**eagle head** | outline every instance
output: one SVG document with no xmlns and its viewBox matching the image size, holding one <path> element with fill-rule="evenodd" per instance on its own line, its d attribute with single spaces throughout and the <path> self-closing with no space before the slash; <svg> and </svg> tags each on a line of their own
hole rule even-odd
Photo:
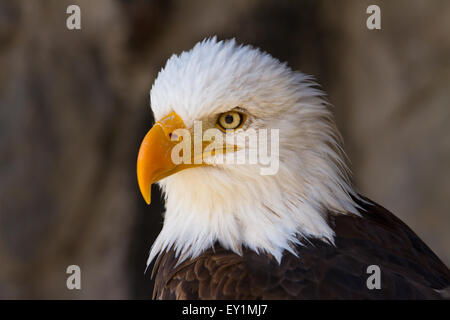
<svg viewBox="0 0 450 320">
<path fill-rule="evenodd" d="M 157 76 L 150 93 L 151 106 L 156 123 L 144 138 L 138 155 L 137 172 L 139 186 L 145 200 L 150 203 L 150 184 L 157 182 L 164 192 L 166 203 L 163 228 L 151 249 L 149 264 L 158 253 L 173 248 L 182 260 L 195 257 L 216 243 L 239 254 L 244 246 L 258 252 L 263 251 L 280 261 L 284 250 L 295 253 L 294 247 L 307 237 L 316 237 L 332 243 L 334 234 L 327 222 L 327 213 L 341 214 L 358 213 L 353 199 L 356 195 L 350 183 L 349 172 L 340 137 L 324 95 L 309 76 L 292 70 L 284 63 L 254 47 L 239 45 L 234 40 L 217 41 L 215 37 L 198 43 L 189 51 L 171 57 Z"/>
</svg>

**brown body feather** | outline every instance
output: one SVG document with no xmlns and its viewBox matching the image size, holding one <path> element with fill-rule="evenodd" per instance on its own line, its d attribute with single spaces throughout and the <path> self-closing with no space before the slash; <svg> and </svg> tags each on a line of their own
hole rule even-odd
<svg viewBox="0 0 450 320">
<path fill-rule="evenodd" d="M 270 256 L 246 249 L 240 256 L 217 245 L 194 259 L 188 259 L 177 266 L 177 258 L 173 249 L 161 254 L 155 266 L 156 278 L 153 298 L 162 299 L 437 299 L 442 297 L 437 290 L 444 290 L 450 286 L 450 271 L 418 236 L 400 220 L 384 208 L 366 199 L 369 203 L 358 202 L 363 207 L 360 218 L 353 215 L 329 215 L 329 222 L 335 232 L 335 246 L 316 239 L 310 239 L 301 246 L 296 247 L 298 257 L 285 251 L 280 265 Z M 381 289 L 368 289 L 366 283 L 368 277 L 367 270 L 368 265 L 378 265 L 381 270 Z"/>
</svg>

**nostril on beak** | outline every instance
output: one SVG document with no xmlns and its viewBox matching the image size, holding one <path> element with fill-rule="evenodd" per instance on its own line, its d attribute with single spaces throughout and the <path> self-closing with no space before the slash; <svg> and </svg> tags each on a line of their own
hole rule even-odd
<svg viewBox="0 0 450 320">
<path fill-rule="evenodd" d="M 173 141 L 177 141 L 179 140 L 179 136 L 176 134 L 172 132 L 170 133 L 169 134 L 169 138 Z"/>
</svg>

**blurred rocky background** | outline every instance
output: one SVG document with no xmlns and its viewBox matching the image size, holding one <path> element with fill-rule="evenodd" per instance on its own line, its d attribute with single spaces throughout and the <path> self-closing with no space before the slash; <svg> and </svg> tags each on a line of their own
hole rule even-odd
<svg viewBox="0 0 450 320">
<path fill-rule="evenodd" d="M 352 163 L 356 184 L 361 192 L 388 208 L 410 225 L 448 265 L 450 260 L 450 2 L 446 0 L 350 1 L 227 1 L 140 0 L 53 1 L 1 0 L 0 5 L 0 298 L 62 299 L 95 298 L 150 298 L 152 290 L 151 274 L 144 272 L 148 251 L 162 224 L 162 207 L 155 187 L 151 207 L 146 206 L 138 190 L 135 172 L 136 157 L 141 140 L 152 124 L 148 93 L 157 73 L 171 54 L 187 50 L 204 37 L 216 35 L 221 39 L 236 37 L 239 42 L 253 44 L 288 62 L 292 68 L 314 75 L 328 93 Z M 82 273 L 82 291 L 66 289 L 66 267 L 72 264 L 80 265 Z M 366 28 L 366 9 L 371 3 L 381 6 L 382 29 L 371 31 Z M 81 6 L 81 30 L 70 31 L 66 27 L 66 8 L 70 3 Z"/>
</svg>

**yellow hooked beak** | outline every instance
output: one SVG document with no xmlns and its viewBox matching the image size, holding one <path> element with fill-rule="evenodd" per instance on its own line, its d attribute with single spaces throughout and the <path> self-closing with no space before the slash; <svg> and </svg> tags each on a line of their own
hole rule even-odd
<svg viewBox="0 0 450 320">
<path fill-rule="evenodd" d="M 174 164 L 171 157 L 173 148 L 180 141 L 171 141 L 171 133 L 177 129 L 186 129 L 185 125 L 182 119 L 174 112 L 172 112 L 157 122 L 146 135 L 141 145 L 138 156 L 137 163 L 137 177 L 140 190 L 147 204 L 150 204 L 151 198 L 151 184 L 180 171 L 189 168 L 205 165 L 206 164 L 194 164 L 193 160 L 194 156 L 192 152 L 192 159 L 191 164 Z"/>
</svg>

